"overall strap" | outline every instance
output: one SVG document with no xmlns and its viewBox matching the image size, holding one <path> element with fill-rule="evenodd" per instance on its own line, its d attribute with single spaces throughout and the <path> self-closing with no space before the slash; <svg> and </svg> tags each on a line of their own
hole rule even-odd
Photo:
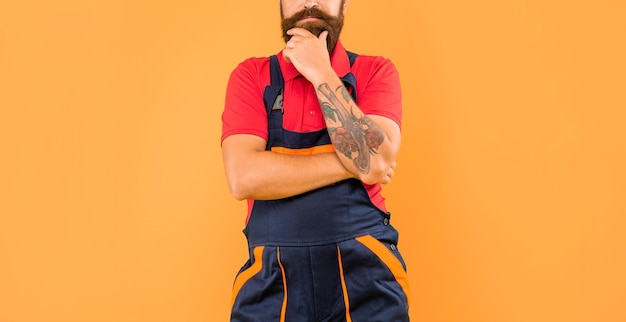
<svg viewBox="0 0 626 322">
<path fill-rule="evenodd" d="M 347 54 L 349 59 L 350 65 L 351 68 L 353 66 L 355 61 L 358 56 L 358 54 L 348 51 L 346 51 Z"/>
<path fill-rule="evenodd" d="M 356 78 L 352 72 L 350 72 L 340 79 L 344 82 L 344 84 L 349 90 L 354 101 L 357 102 L 357 92 L 356 94 L 357 83 Z M 351 70 L 356 60 L 359 55 L 355 53 L 348 51 L 346 51 L 347 54 L 349 59 L 350 65 Z"/>
<path fill-rule="evenodd" d="M 270 65 L 270 85 L 265 88 L 264 97 L 264 101 L 268 118 L 268 138 L 266 148 L 269 151 L 274 144 L 274 142 L 282 142 L 282 138 L 283 134 L 282 130 L 283 118 L 283 96 L 284 80 L 277 56 L 274 55 L 269 57 Z"/>
<path fill-rule="evenodd" d="M 278 109 L 282 110 L 282 92 L 284 85 L 284 81 L 278 60 L 277 56 L 274 55 L 269 58 L 270 60 L 270 85 L 266 87 L 264 95 L 264 99 L 266 110 L 269 117 L 272 111 Z"/>
</svg>

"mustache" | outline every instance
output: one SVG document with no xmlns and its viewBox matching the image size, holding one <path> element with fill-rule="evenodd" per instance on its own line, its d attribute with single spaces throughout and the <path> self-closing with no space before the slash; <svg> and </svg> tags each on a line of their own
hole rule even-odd
<svg viewBox="0 0 626 322">
<path fill-rule="evenodd" d="M 285 22 L 289 22 L 290 24 L 294 24 L 303 19 L 308 18 L 315 18 L 320 19 L 324 21 L 328 21 L 335 17 L 327 14 L 315 7 L 307 8 L 300 11 L 288 18 L 285 18 Z"/>
</svg>

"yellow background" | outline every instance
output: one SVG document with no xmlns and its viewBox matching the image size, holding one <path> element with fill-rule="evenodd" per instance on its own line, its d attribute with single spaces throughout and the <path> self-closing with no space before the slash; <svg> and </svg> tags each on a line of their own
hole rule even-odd
<svg viewBox="0 0 626 322">
<path fill-rule="evenodd" d="M 220 119 L 227 77 L 239 62 L 250 56 L 266 56 L 281 50 L 278 1 L 36 1 L 3 1 L 0 7 L 0 189 L 0 322 L 227 321 L 232 280 L 247 256 L 243 229 L 246 203 L 231 199 L 224 179 L 220 150 Z M 353 0 L 347 14 L 343 45 L 356 52 L 391 57 L 401 73 L 404 97 L 403 145 L 395 180 L 385 190 L 412 282 L 411 314 L 414 321 L 563 321 L 626 322 L 626 48 L 626 6 L 623 1 L 447 0 L 397 1 Z"/>
</svg>

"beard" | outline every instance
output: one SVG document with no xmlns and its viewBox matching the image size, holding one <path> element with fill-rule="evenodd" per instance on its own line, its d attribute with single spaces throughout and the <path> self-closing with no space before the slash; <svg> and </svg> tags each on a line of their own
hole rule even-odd
<svg viewBox="0 0 626 322">
<path fill-rule="evenodd" d="M 327 44 L 328 52 L 332 55 L 342 29 L 344 21 L 343 8 L 343 4 L 338 16 L 329 15 L 314 7 L 307 9 L 301 11 L 288 18 L 284 18 L 281 5 L 281 12 L 283 37 L 286 43 L 290 40 L 291 36 L 287 34 L 287 31 L 295 27 L 303 28 L 307 30 L 317 37 L 325 30 L 328 31 Z M 300 19 L 311 17 L 320 19 L 303 23 L 299 23 Z"/>
</svg>

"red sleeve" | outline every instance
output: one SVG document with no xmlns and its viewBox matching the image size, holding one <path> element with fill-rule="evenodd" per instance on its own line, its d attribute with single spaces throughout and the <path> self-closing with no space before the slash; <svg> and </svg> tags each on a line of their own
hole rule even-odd
<svg viewBox="0 0 626 322">
<path fill-rule="evenodd" d="M 268 58 L 252 58 L 243 62 L 231 73 L 226 92 L 225 105 L 222 115 L 222 133 L 221 142 L 227 137 L 234 134 L 249 134 L 256 135 L 266 140 L 268 136 L 267 131 L 267 117 L 263 99 L 263 94 L 266 81 L 269 77 L 267 68 Z"/>
<path fill-rule="evenodd" d="M 386 117 L 394 121 L 401 127 L 402 109 L 402 102 L 400 82 L 397 70 L 391 61 L 382 57 L 366 56 L 359 56 L 354 65 L 354 72 L 357 78 L 357 104 L 362 111 L 366 114 L 372 114 Z"/>
</svg>

